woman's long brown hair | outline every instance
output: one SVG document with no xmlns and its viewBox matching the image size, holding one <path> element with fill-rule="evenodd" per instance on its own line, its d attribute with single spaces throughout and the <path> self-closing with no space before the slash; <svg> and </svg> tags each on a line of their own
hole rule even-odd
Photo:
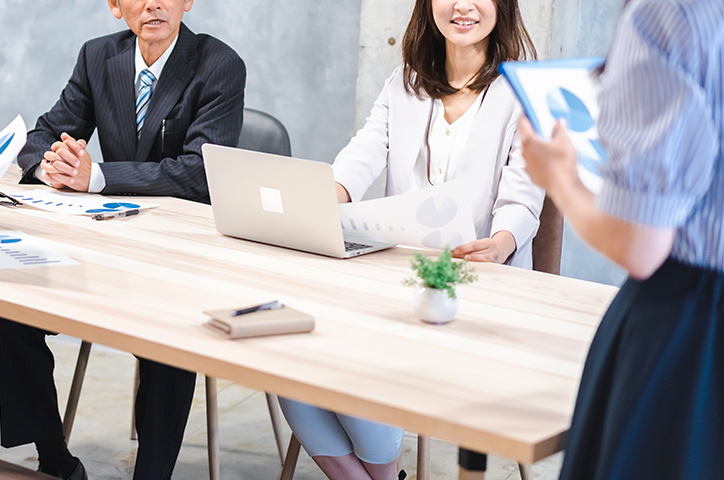
<svg viewBox="0 0 724 480">
<path fill-rule="evenodd" d="M 421 98 L 426 95 L 432 98 L 440 98 L 460 91 L 449 84 L 445 67 L 446 57 L 445 39 L 434 22 L 431 0 L 417 0 L 409 23 L 403 39 L 404 84 L 407 91 Z M 497 68 L 503 61 L 535 59 L 537 54 L 530 36 L 522 20 L 517 0 L 495 0 L 497 15 L 496 25 L 490 34 L 486 60 L 481 67 L 472 83 L 467 87 L 478 94 L 499 76 Z"/>
</svg>

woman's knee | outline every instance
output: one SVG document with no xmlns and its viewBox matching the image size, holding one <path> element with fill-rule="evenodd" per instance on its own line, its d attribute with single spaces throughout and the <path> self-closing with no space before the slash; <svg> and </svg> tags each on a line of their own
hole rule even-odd
<svg viewBox="0 0 724 480">
<path fill-rule="evenodd" d="M 347 455 L 353 452 L 352 444 L 337 418 L 335 413 L 309 404 L 279 397 L 280 406 L 294 434 L 310 456 L 315 457 L 339 457 Z"/>
<path fill-rule="evenodd" d="M 401 452 L 404 429 L 360 418 L 343 415 L 339 415 L 339 420 L 350 438 L 354 451 L 358 458 L 367 464 L 380 465 L 389 464 L 396 461 Z"/>
</svg>

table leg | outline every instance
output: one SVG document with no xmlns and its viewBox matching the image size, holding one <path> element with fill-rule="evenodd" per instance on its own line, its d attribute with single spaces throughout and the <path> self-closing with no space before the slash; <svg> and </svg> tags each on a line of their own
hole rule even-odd
<svg viewBox="0 0 724 480">
<path fill-rule="evenodd" d="M 219 456 L 220 448 L 219 444 L 217 382 L 215 377 L 206 376 L 206 402 L 207 424 L 207 440 L 210 480 L 219 480 L 220 476 L 220 461 Z"/>
<path fill-rule="evenodd" d="M 532 466 L 529 464 L 524 464 L 518 463 L 519 468 L 521 477 L 522 480 L 533 480 L 534 476 L 533 477 Z"/>
<path fill-rule="evenodd" d="M 138 390 L 140 383 L 140 369 L 139 362 L 140 361 L 136 360 L 136 366 L 134 378 L 133 391 L 133 399 L 131 411 L 132 411 L 131 427 L 130 440 L 137 440 L 136 420 L 135 409 L 136 399 Z"/>
<path fill-rule="evenodd" d="M 430 437 L 418 435 L 417 448 L 417 469 L 416 476 L 417 480 L 429 480 L 430 476 L 429 460 L 430 454 Z"/>
</svg>

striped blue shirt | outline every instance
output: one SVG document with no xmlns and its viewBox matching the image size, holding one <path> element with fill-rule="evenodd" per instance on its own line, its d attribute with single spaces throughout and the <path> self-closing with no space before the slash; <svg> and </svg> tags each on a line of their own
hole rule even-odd
<svg viewBox="0 0 724 480">
<path fill-rule="evenodd" d="M 724 271 L 724 0 L 640 0 L 631 2 L 623 13 L 602 80 L 599 125 L 600 136 L 609 153 L 609 163 L 601 170 L 606 181 L 597 201 L 598 208 L 610 215 L 633 223 L 678 229 L 671 255 L 684 263 Z"/>
</svg>

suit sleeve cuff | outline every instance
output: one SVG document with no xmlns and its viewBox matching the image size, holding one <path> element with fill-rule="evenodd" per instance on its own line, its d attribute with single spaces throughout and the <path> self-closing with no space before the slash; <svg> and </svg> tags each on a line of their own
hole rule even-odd
<svg viewBox="0 0 724 480">
<path fill-rule="evenodd" d="M 518 251 L 530 242 L 535 235 L 538 228 L 538 220 L 532 216 L 528 209 L 522 206 L 514 205 L 509 205 L 499 210 L 493 218 L 491 226 L 490 237 L 501 231 L 509 231 L 513 236 L 516 243 L 516 251 Z"/>
<path fill-rule="evenodd" d="M 92 163 L 91 171 L 88 190 L 89 193 L 99 193 L 105 188 L 106 184 L 105 178 L 103 173 L 98 163 Z"/>
</svg>

